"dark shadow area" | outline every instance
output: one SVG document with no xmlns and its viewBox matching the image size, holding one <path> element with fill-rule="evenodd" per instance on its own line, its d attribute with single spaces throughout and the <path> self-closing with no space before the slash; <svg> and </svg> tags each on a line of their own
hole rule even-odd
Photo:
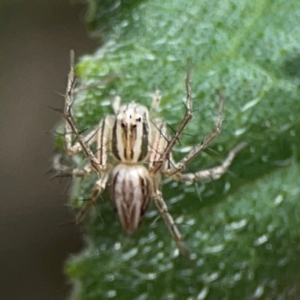
<svg viewBox="0 0 300 300">
<path fill-rule="evenodd" d="M 294 53 L 293 55 L 289 55 L 286 59 L 284 64 L 283 65 L 283 69 L 284 73 L 290 77 L 294 77 L 299 78 L 300 76 L 300 53 Z"/>
<path fill-rule="evenodd" d="M 50 176 L 44 174 L 51 166 L 51 158 L 53 154 L 53 136 L 44 132 L 53 130 L 60 117 L 47 106 L 62 107 L 64 99 L 55 92 L 64 93 L 69 65 L 69 52 L 71 48 L 75 49 L 76 56 L 92 52 L 97 43 L 89 38 L 83 20 L 85 9 L 84 5 L 71 3 L 67 0 L 45 0 L 43 1 L 17 1 L 5 2 L 0 5 L 0 110 L 0 188 L 1 192 L 0 211 L 0 236 L 1 244 L 0 267 L 0 298 L 6 300 L 65 299 L 69 288 L 64 272 L 64 261 L 73 253 L 77 253 L 82 245 L 79 229 L 73 225 L 59 226 L 73 218 L 73 213 L 65 206 L 68 196 L 65 192 L 66 181 L 59 185 L 59 180 L 49 181 Z"/>
</svg>

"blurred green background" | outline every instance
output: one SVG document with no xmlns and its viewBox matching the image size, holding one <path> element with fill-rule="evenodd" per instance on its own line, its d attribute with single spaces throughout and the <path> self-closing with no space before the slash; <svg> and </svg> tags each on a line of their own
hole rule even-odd
<svg viewBox="0 0 300 300">
<path fill-rule="evenodd" d="M 150 103 L 150 95 L 157 88 L 163 92 L 161 115 L 172 128 L 176 128 L 184 114 L 185 80 L 188 58 L 193 60 L 192 86 L 194 101 L 194 117 L 174 151 L 177 160 L 212 130 L 217 111 L 218 98 L 215 89 L 220 89 L 226 98 L 225 115 L 222 134 L 214 144 L 190 164 L 188 172 L 218 165 L 232 147 L 244 140 L 249 145 L 237 158 L 227 174 L 216 182 L 187 186 L 166 180 L 163 189 L 164 198 L 183 235 L 191 254 L 192 264 L 177 256 L 175 245 L 156 209 L 152 205 L 139 231 L 131 239 L 123 234 L 106 192 L 99 200 L 94 218 L 87 221 L 85 226 L 86 248 L 67 263 L 66 273 L 74 282 L 73 299 L 267 299 L 299 299 L 300 293 L 300 255 L 299 152 L 299 111 L 300 19 L 300 3 L 293 1 L 233 1 L 134 1 L 103 1 L 89 0 L 88 24 L 93 33 L 103 44 L 93 55 L 80 56 L 77 73 L 84 85 L 98 84 L 98 88 L 91 88 L 79 94 L 74 111 L 79 128 L 83 130 L 96 125 L 100 117 L 111 112 L 108 101 L 112 95 L 119 94 L 125 102 L 134 100 L 146 105 Z M 73 205 L 80 206 L 90 193 L 95 176 L 82 182 L 74 181 L 71 198 Z"/>
</svg>

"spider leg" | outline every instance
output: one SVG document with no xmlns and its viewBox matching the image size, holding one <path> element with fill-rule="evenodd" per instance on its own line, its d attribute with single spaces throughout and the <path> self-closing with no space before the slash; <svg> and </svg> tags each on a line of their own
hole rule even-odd
<svg viewBox="0 0 300 300">
<path fill-rule="evenodd" d="M 76 132 L 79 134 L 78 130 L 75 132 L 72 123 L 75 123 L 70 120 L 71 117 L 70 114 L 71 107 L 74 101 L 75 87 L 76 80 L 74 70 L 74 53 L 75 52 L 71 51 L 70 58 L 70 69 L 68 77 L 67 89 L 66 91 L 65 98 L 64 115 L 65 119 L 64 132 L 64 145 L 68 155 L 73 155 L 82 151 L 83 151 L 82 146 L 80 142 L 72 143 L 72 134 Z M 94 129 L 84 137 L 81 138 L 85 144 L 90 145 L 95 142 L 96 138 L 96 134 L 99 129 Z"/>
<path fill-rule="evenodd" d="M 116 95 L 117 96 L 114 96 L 111 100 L 111 106 L 113 110 L 114 114 L 117 114 L 121 106 L 121 97 Z"/>
<path fill-rule="evenodd" d="M 110 174 L 111 166 L 107 164 L 108 152 L 111 142 L 110 137 L 111 129 L 111 121 L 115 120 L 113 116 L 106 116 L 100 123 L 99 128 L 87 135 L 87 137 L 83 137 L 76 126 L 72 113 L 72 106 L 74 102 L 75 73 L 74 70 L 74 52 L 71 50 L 70 65 L 70 70 L 68 76 L 67 91 L 66 89 L 64 110 L 65 126 L 65 132 L 72 133 L 76 136 L 78 142 L 76 144 L 75 150 L 82 151 L 87 159 L 88 165 L 84 168 L 83 172 L 79 171 L 74 172 L 82 175 L 84 172 L 91 173 L 92 171 L 96 171 L 100 177 L 96 182 L 89 198 L 84 204 L 76 216 L 74 221 L 78 224 L 82 222 L 87 214 L 95 203 L 97 198 L 105 188 Z M 89 147 L 91 140 L 97 140 L 98 145 L 97 158 Z M 66 136 L 66 141 L 65 139 L 66 148 L 73 150 L 71 144 L 72 146 L 71 137 Z M 71 150 L 70 155 L 74 154 Z"/>
<path fill-rule="evenodd" d="M 181 123 L 177 131 L 174 136 L 170 139 L 170 141 L 167 140 L 167 145 L 164 150 L 162 154 L 160 156 L 160 160 L 161 162 L 156 165 L 152 171 L 154 173 L 155 173 L 162 167 L 164 159 L 168 157 L 169 157 L 170 154 L 174 146 L 182 134 L 182 133 L 190 120 L 191 120 L 192 116 L 192 101 L 191 90 L 190 69 L 189 67 L 187 74 L 187 76 L 185 80 L 186 90 L 186 101 L 185 103 L 186 111 Z"/>
<path fill-rule="evenodd" d="M 72 132 L 69 124 L 66 120 L 65 124 L 64 137 L 64 144 L 67 154 L 71 156 L 76 154 L 82 151 L 81 143 L 77 142 L 73 144 L 72 143 Z M 96 140 L 96 135 L 99 128 L 97 128 L 88 133 L 87 135 L 83 137 L 84 142 L 89 146 L 95 142 Z"/>
<path fill-rule="evenodd" d="M 179 231 L 173 218 L 169 212 L 168 208 L 162 196 L 162 194 L 158 189 L 155 194 L 152 197 L 153 200 L 158 209 L 166 224 L 179 250 L 182 255 L 188 258 L 189 257 L 189 253 L 184 243 L 181 235 Z"/>
<path fill-rule="evenodd" d="M 69 166 L 65 165 L 61 163 L 62 155 L 60 154 L 56 154 L 53 159 L 52 170 L 57 172 L 58 175 L 56 176 L 60 176 L 60 173 L 62 176 L 79 177 L 85 177 L 87 176 L 93 171 L 90 165 L 89 164 L 85 165 L 82 169 L 76 168 L 75 169 Z"/>
<path fill-rule="evenodd" d="M 152 124 L 153 140 L 151 144 L 151 146 L 149 158 L 149 170 L 152 175 L 156 174 L 158 170 L 159 171 L 162 165 L 164 165 L 163 154 L 165 149 L 166 149 L 168 141 L 168 136 L 167 129 L 164 122 L 159 118 L 155 118 L 157 119 L 151 120 Z"/>
<path fill-rule="evenodd" d="M 219 99 L 218 116 L 214 126 L 214 128 L 212 132 L 204 138 L 200 144 L 195 146 L 179 163 L 175 164 L 172 165 L 174 166 L 165 171 L 168 175 L 169 176 L 178 172 L 182 171 L 191 160 L 195 158 L 198 154 L 209 146 L 219 135 L 221 131 L 221 127 L 223 118 L 224 103 L 225 101 L 223 96 L 219 93 Z"/>
<path fill-rule="evenodd" d="M 212 168 L 207 170 L 204 170 L 193 173 L 184 173 L 186 174 L 179 172 L 176 173 L 171 177 L 175 180 L 183 182 L 191 182 L 200 181 L 211 180 L 215 180 L 219 178 L 224 174 L 225 174 L 235 157 L 247 144 L 245 143 L 240 143 L 234 148 L 230 151 L 224 161 L 223 161 L 221 165 Z"/>
<path fill-rule="evenodd" d="M 72 115 L 71 110 L 74 100 L 75 73 L 74 70 L 74 53 L 75 52 L 71 51 L 70 60 L 71 60 L 70 65 L 70 71 L 69 71 L 67 87 L 65 98 L 64 115 L 65 121 L 66 119 L 66 124 L 65 128 L 66 132 L 73 132 L 76 136 L 79 144 L 80 144 L 82 152 L 84 153 L 89 162 L 91 166 L 96 172 L 101 173 L 106 166 L 106 163 L 100 166 L 97 159 L 91 150 L 88 146 L 87 142 L 83 136 L 80 133 L 77 127 L 76 127 L 74 119 Z"/>
<path fill-rule="evenodd" d="M 160 90 L 155 90 L 155 91 L 152 95 L 152 100 L 151 105 L 150 112 L 157 111 L 160 105 L 161 99 L 162 99 L 162 95 Z"/>
<path fill-rule="evenodd" d="M 104 190 L 106 186 L 109 177 L 109 173 L 103 173 L 100 178 L 95 184 L 91 194 L 88 200 L 86 200 L 84 204 L 80 209 L 75 218 L 75 223 L 77 224 L 81 224 L 85 218 L 88 213 L 89 213 L 91 209 L 96 203 L 96 201 L 99 196 Z"/>
</svg>

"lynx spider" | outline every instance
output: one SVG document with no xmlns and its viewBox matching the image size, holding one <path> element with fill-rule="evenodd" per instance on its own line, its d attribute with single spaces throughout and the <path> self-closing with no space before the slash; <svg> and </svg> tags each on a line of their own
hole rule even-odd
<svg viewBox="0 0 300 300">
<path fill-rule="evenodd" d="M 211 144 L 220 133 L 224 103 L 224 98 L 220 96 L 218 115 L 213 131 L 207 136 L 176 164 L 172 157 L 172 149 L 182 134 L 186 126 L 192 117 L 192 104 L 190 74 L 189 70 L 185 81 L 186 89 L 186 112 L 178 129 L 172 138 L 168 135 L 166 125 L 161 118 L 150 119 L 148 109 L 142 105 L 134 102 L 122 105 L 118 96 L 112 104 L 114 115 L 107 115 L 100 121 L 100 125 L 85 136 L 80 133 L 75 123 L 71 110 L 74 99 L 75 80 L 74 67 L 74 53 L 71 51 L 71 65 L 68 77 L 68 82 L 65 97 L 64 116 L 65 120 L 64 143 L 67 154 L 71 156 L 83 151 L 88 163 L 84 168 L 69 170 L 69 174 L 73 176 L 86 176 L 93 172 L 97 173 L 98 177 L 88 201 L 85 202 L 75 218 L 77 224 L 81 223 L 94 205 L 98 197 L 104 190 L 110 179 L 110 195 L 117 212 L 122 227 L 130 234 L 136 230 L 151 200 L 155 203 L 181 253 L 186 255 L 187 251 L 181 235 L 168 209 L 161 192 L 161 178 L 162 174 L 174 180 L 187 183 L 205 180 L 215 180 L 222 176 L 227 170 L 237 154 L 247 144 L 243 143 L 238 145 L 229 152 L 222 164 L 213 168 L 192 173 L 182 173 L 188 163 Z M 54 165 L 56 171 L 65 172 L 66 168 L 56 159 Z M 158 104 L 160 99 L 160 94 L 156 93 L 153 97 L 152 108 Z M 91 151 L 90 144 L 97 142 L 97 151 L 96 155 Z M 75 135 L 77 142 L 73 144 L 71 134 Z"/>
</svg>

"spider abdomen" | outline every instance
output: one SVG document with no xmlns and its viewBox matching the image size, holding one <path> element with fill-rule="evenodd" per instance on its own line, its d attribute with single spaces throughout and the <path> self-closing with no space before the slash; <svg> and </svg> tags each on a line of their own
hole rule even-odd
<svg viewBox="0 0 300 300">
<path fill-rule="evenodd" d="M 144 214 L 149 204 L 152 188 L 149 172 L 143 165 L 136 164 L 132 165 L 126 164 L 119 164 L 114 169 L 112 173 L 111 190 L 111 198 L 115 206 L 119 218 L 123 228 L 130 234 L 131 234 L 137 229 Z"/>
</svg>

